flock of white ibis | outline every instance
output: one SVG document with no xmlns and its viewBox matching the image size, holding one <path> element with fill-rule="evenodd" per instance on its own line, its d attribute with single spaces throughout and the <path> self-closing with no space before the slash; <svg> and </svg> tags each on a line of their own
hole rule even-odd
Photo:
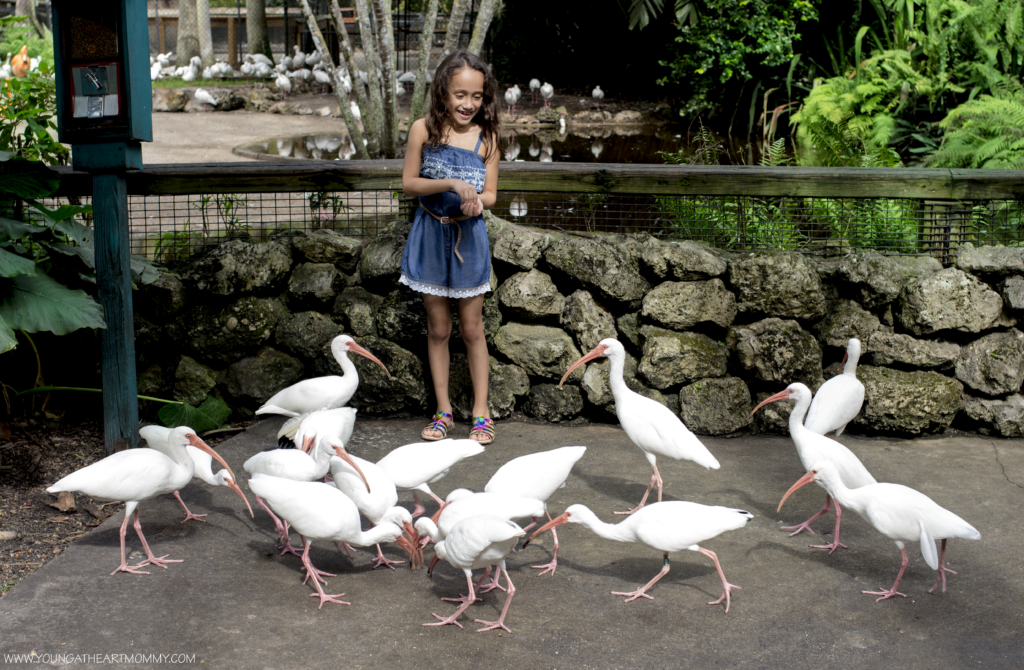
<svg viewBox="0 0 1024 670">
<path fill-rule="evenodd" d="M 302 381 L 274 395 L 257 413 L 287 416 L 278 436 L 293 449 L 272 445 L 249 458 L 243 466 L 258 503 L 273 518 L 281 551 L 298 555 L 321 603 L 349 604 L 323 589 L 330 574 L 315 568 L 308 556 L 313 540 L 329 540 L 348 552 L 354 546 L 378 545 L 374 567 L 402 564 L 384 557 L 379 543 L 394 542 L 407 553 L 412 569 L 424 564 L 423 549 L 435 543 L 428 574 L 443 559 L 466 574 L 468 594 L 447 600 L 460 603 L 455 612 L 425 626 L 453 625 L 478 596 L 500 588 L 508 593 L 499 619 L 485 622 L 480 631 L 502 629 L 515 589 L 504 563 L 522 536 L 546 517 L 523 546 L 550 529 L 555 546 L 551 563 L 535 566 L 543 575 L 556 573 L 559 545 L 555 527 L 576 522 L 605 539 L 643 544 L 663 554 L 663 568 L 646 585 L 629 592 L 611 592 L 629 601 L 653 597 L 647 592 L 669 572 L 669 553 L 687 550 L 702 553 L 713 561 L 723 586 L 722 596 L 708 604 L 730 606 L 734 585 L 728 582 L 716 554 L 700 545 L 722 533 L 742 527 L 754 516 L 745 510 L 680 501 L 662 501 L 664 485 L 656 457 L 690 461 L 715 470 L 721 464 L 669 409 L 628 389 L 624 376 L 625 349 L 616 339 L 606 339 L 568 368 L 561 383 L 578 367 L 601 356 L 610 360 L 610 384 L 621 427 L 652 464 L 652 476 L 642 499 L 620 523 L 607 523 L 585 505 L 575 504 L 553 519 L 546 502 L 565 482 L 587 447 L 569 446 L 516 458 L 499 467 L 481 493 L 458 487 L 443 500 L 429 488 L 460 461 L 485 451 L 477 441 L 449 439 L 401 446 L 374 463 L 349 454 L 346 447 L 353 433 L 357 410 L 345 406 L 358 388 L 358 373 L 346 354 L 357 353 L 385 368 L 383 363 L 344 334 L 333 341 L 332 352 L 345 374 Z M 933 590 L 946 587 L 945 555 L 947 539 L 981 539 L 977 529 L 919 492 L 897 484 L 877 483 L 853 452 L 824 433 L 835 432 L 837 437 L 860 410 L 865 390 L 855 376 L 861 343 L 850 339 L 843 373 L 823 384 L 815 395 L 802 383 L 794 383 L 755 407 L 786 399 L 796 400 L 788 425 L 806 474 L 787 491 L 778 507 L 796 490 L 814 480 L 827 491 L 825 506 L 808 521 L 785 529 L 813 533 L 811 523 L 835 506 L 836 521 L 832 543 L 815 546 L 834 552 L 839 548 L 841 506 L 855 511 L 899 546 L 903 562 L 895 583 L 889 590 L 865 591 L 881 600 L 904 595 L 896 590 L 908 563 L 904 542 L 918 540 L 926 563 L 938 572 Z M 187 426 L 173 429 L 147 426 L 139 432 L 151 448 L 122 451 L 69 475 L 47 489 L 51 492 L 74 491 L 99 499 L 127 502 L 120 534 L 121 563 L 116 570 L 141 575 L 145 566 L 167 567 L 173 560 L 153 555 L 142 533 L 137 507 L 141 501 L 164 493 L 176 493 L 196 475 L 211 485 L 226 485 L 248 503 L 229 465 Z M 130 517 L 148 558 L 135 565 L 126 563 L 125 536 Z M 431 496 L 440 507 L 432 517 L 425 517 L 417 492 Z M 412 491 L 416 504 L 412 513 L 398 504 L 399 492 Z M 290 530 L 297 531 L 302 545 L 301 555 L 290 543 Z M 188 520 L 205 521 L 182 504 Z M 225 467 L 215 476 L 211 470 L 213 458 Z M 484 575 L 474 584 L 471 571 L 484 568 Z M 363 531 L 360 513 L 374 525 Z M 646 502 L 656 485 L 658 501 Z M 531 519 L 525 529 L 516 522 Z M 938 556 L 935 541 L 942 540 Z"/>
</svg>

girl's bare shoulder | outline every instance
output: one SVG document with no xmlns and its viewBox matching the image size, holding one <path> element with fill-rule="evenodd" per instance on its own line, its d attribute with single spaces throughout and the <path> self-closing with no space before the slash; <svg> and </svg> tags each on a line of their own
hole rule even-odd
<svg viewBox="0 0 1024 670">
<path fill-rule="evenodd" d="M 410 129 L 410 137 L 414 136 L 421 136 L 426 137 L 427 131 L 425 121 L 423 118 L 421 118 L 414 121 Z"/>
</svg>

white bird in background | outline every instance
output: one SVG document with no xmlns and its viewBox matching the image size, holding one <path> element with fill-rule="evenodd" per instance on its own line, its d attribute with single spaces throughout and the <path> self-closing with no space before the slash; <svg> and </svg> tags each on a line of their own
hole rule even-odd
<svg viewBox="0 0 1024 670">
<path fill-rule="evenodd" d="M 280 64 L 284 69 L 289 71 L 295 69 L 293 65 L 293 60 L 291 56 L 285 56 L 281 59 Z"/>
<path fill-rule="evenodd" d="M 505 161 L 515 161 L 519 154 L 520 154 L 521 148 L 514 134 L 506 147 L 504 154 Z"/>
<path fill-rule="evenodd" d="M 839 442 L 810 431 L 803 425 L 803 418 L 811 402 L 811 393 L 808 387 L 798 382 L 792 384 L 782 391 L 762 401 L 753 411 L 751 415 L 766 404 L 780 400 L 792 399 L 796 401 L 790 415 L 789 429 L 803 467 L 810 470 L 812 464 L 826 460 L 835 466 L 845 485 L 853 489 L 877 483 L 874 478 L 853 452 Z M 805 530 L 813 534 L 810 524 L 831 509 L 832 497 L 827 494 L 825 503 L 821 510 L 799 526 L 783 527 L 782 530 L 794 530 L 791 537 Z M 837 500 L 836 505 L 836 521 L 832 543 L 825 545 L 811 545 L 812 547 L 829 549 L 830 555 L 839 547 L 847 547 L 839 542 L 839 533 L 842 511 Z"/>
<path fill-rule="evenodd" d="M 642 499 L 636 508 L 619 514 L 631 514 L 643 508 L 654 485 L 658 486 L 658 502 L 662 500 L 663 482 L 656 464 L 656 456 L 663 456 L 679 460 L 690 460 L 709 469 L 719 469 L 719 462 L 671 410 L 656 401 L 643 397 L 628 388 L 623 377 L 625 361 L 625 351 L 621 343 L 612 337 L 603 340 L 592 350 L 571 365 L 560 381 L 560 387 L 576 368 L 599 357 L 606 356 L 610 362 L 609 382 L 615 402 L 616 414 L 623 429 L 627 435 L 645 454 L 653 469 L 652 478 Z"/>
<path fill-rule="evenodd" d="M 311 67 L 316 65 L 321 64 L 322 60 L 320 53 L 318 51 L 314 51 L 306 56 L 305 61 L 305 65 Z"/>
<path fill-rule="evenodd" d="M 822 435 L 835 431 L 836 439 L 842 434 L 847 424 L 860 412 L 865 394 L 864 385 L 856 378 L 856 370 L 861 352 L 861 344 L 858 338 L 851 338 L 848 342 L 847 350 L 843 358 L 843 372 L 822 384 L 813 398 L 803 425 L 810 431 Z"/>
<path fill-rule="evenodd" d="M 261 62 L 257 62 L 254 67 L 253 77 L 264 79 L 272 77 L 279 73 L 269 65 Z M 284 80 L 287 80 L 286 76 Z"/>
<path fill-rule="evenodd" d="M 531 102 L 536 102 L 536 96 L 539 91 L 541 84 L 539 80 L 534 78 L 529 81 L 529 86 L 531 97 Z"/>
<path fill-rule="evenodd" d="M 212 79 L 214 75 L 213 76 L 213 71 L 211 67 L 205 67 L 202 72 L 202 79 Z"/>
<path fill-rule="evenodd" d="M 603 151 L 604 147 L 603 142 L 600 138 L 596 138 L 591 145 L 590 149 L 595 159 L 598 159 Z"/>
<path fill-rule="evenodd" d="M 282 93 L 283 98 L 286 98 L 288 93 L 290 93 L 292 89 L 292 83 L 288 76 L 279 68 L 277 71 L 277 75 L 275 79 L 275 84 Z"/>
<path fill-rule="evenodd" d="M 550 522 L 551 518 L 546 506 L 547 500 L 560 488 L 564 488 L 571 469 L 587 450 L 585 446 L 568 446 L 552 450 L 522 456 L 511 460 L 499 468 L 484 487 L 484 493 L 498 493 L 538 499 L 545 503 L 545 512 Z M 559 543 L 556 531 L 552 528 L 554 547 L 552 561 L 548 564 L 530 567 L 542 570 L 541 575 L 556 572 Z M 539 520 L 535 517 L 531 526 Z"/>
<path fill-rule="evenodd" d="M 257 410 L 256 414 L 278 414 L 295 417 L 322 409 L 331 409 L 346 405 L 357 390 L 359 382 L 358 373 L 354 364 L 349 359 L 346 353 L 351 352 L 362 355 L 380 366 L 390 378 L 390 374 L 384 364 L 368 351 L 359 345 L 349 335 L 339 335 L 332 341 L 331 351 L 345 375 L 341 376 L 334 375 L 303 380 L 282 390 L 273 396 Z"/>
<path fill-rule="evenodd" d="M 642 587 L 632 592 L 612 592 L 613 595 L 626 596 L 626 603 L 641 597 L 652 599 L 646 592 L 669 572 L 669 553 L 687 549 L 701 553 L 713 560 L 723 586 L 723 594 L 719 599 L 707 603 L 714 606 L 725 601 L 727 614 L 731 603 L 731 590 L 742 588 L 727 582 L 716 554 L 697 545 L 726 531 L 742 528 L 754 516 L 747 511 L 719 506 L 708 506 L 685 501 L 654 502 L 616 525 L 603 522 L 586 505 L 572 504 L 563 514 L 538 529 L 524 545 L 543 532 L 565 523 L 579 523 L 601 537 L 622 542 L 639 542 L 664 553 L 664 564 L 659 574 Z"/>
<path fill-rule="evenodd" d="M 208 453 L 189 444 L 185 448 L 194 465 L 194 476 L 212 486 L 226 486 L 237 493 L 244 501 L 252 516 L 252 510 L 244 494 L 234 481 L 233 477 L 228 470 L 222 469 L 215 476 L 212 471 L 212 458 Z M 149 447 L 162 453 L 169 458 L 173 458 L 170 443 L 171 437 L 174 433 L 174 429 L 155 425 L 149 425 L 139 428 L 139 434 Z M 186 516 L 181 524 L 193 519 L 205 523 L 205 514 L 192 514 L 181 498 L 179 491 L 175 490 L 173 494 L 185 511 Z"/>
<path fill-rule="evenodd" d="M 242 75 L 247 77 L 253 74 L 255 69 L 253 63 L 247 61 L 242 63 L 240 67 L 240 71 Z"/>
<path fill-rule="evenodd" d="M 416 77 L 415 73 L 410 71 L 411 72 L 406 72 L 399 76 L 397 80 L 399 83 L 406 84 L 414 84 Z"/>
<path fill-rule="evenodd" d="M 600 109 L 600 103 L 604 97 L 604 93 L 601 89 L 600 86 L 596 86 L 592 92 L 592 97 L 595 101 L 598 109 Z"/>
<path fill-rule="evenodd" d="M 514 108 L 518 98 L 514 90 L 510 88 L 505 91 L 504 96 L 505 101 L 508 106 L 508 114 L 514 118 Z"/>
<path fill-rule="evenodd" d="M 359 108 L 354 100 L 350 102 L 350 109 L 353 116 L 357 122 L 361 122 L 361 113 Z"/>
<path fill-rule="evenodd" d="M 526 216 L 528 212 L 528 206 L 526 201 L 521 195 L 517 195 L 512 200 L 510 204 L 510 215 L 517 218 Z"/>
<path fill-rule="evenodd" d="M 285 139 L 280 139 L 276 140 L 277 153 L 281 156 L 292 156 L 294 141 L 290 138 Z"/>
<path fill-rule="evenodd" d="M 396 82 L 395 87 L 396 95 L 399 96 L 406 94 L 406 90 L 401 82 Z"/>
<path fill-rule="evenodd" d="M 197 70 L 190 66 L 183 68 L 181 76 L 184 81 L 189 82 L 194 81 L 199 74 Z"/>
<path fill-rule="evenodd" d="M 312 71 L 307 68 L 300 68 L 302 69 L 297 69 L 289 73 L 288 76 L 294 79 L 298 79 L 302 81 L 308 81 L 312 75 Z"/>
<path fill-rule="evenodd" d="M 165 54 L 158 54 L 156 57 L 157 62 L 160 64 L 161 68 L 166 68 L 170 66 L 171 57 L 175 54 L 173 52 L 169 52 Z"/>
<path fill-rule="evenodd" d="M 438 621 L 422 625 L 426 626 L 439 626 L 454 624 L 462 628 L 456 619 L 476 600 L 472 578 L 472 570 L 497 564 L 498 568 L 495 578 L 495 584 L 503 571 L 507 584 L 507 596 L 499 619 L 495 621 L 474 620 L 485 625 L 476 632 L 483 632 L 499 628 L 510 632 L 504 621 L 516 590 L 507 571 L 505 559 L 518 541 L 525 533 L 518 525 L 511 521 L 487 514 L 479 514 L 463 520 L 456 524 L 446 538 L 434 547 L 437 555 L 465 573 L 469 592 L 467 597 L 454 599 L 448 598 L 442 599 L 461 603 L 456 611 L 447 618 L 431 613 Z"/>
<path fill-rule="evenodd" d="M 544 98 L 544 107 L 550 107 L 550 100 L 554 94 L 554 90 L 553 86 L 546 82 L 539 88 L 541 96 Z"/>
<path fill-rule="evenodd" d="M 209 92 L 202 88 L 197 88 L 194 94 L 194 99 L 204 104 L 215 108 L 218 104 L 217 101 Z"/>
<path fill-rule="evenodd" d="M 428 494 L 441 506 L 445 503 L 431 490 L 429 485 L 437 482 L 447 475 L 451 468 L 461 460 L 485 452 L 485 447 L 475 440 L 467 439 L 456 440 L 451 438 L 430 442 L 415 443 L 396 448 L 377 462 L 399 491 L 413 491 L 415 506 L 413 517 L 419 516 L 424 510 L 415 492 L 419 491 Z"/>
<path fill-rule="evenodd" d="M 351 604 L 337 599 L 345 594 L 326 594 L 320 584 L 325 576 L 336 576 L 314 568 L 309 558 L 309 551 L 313 541 L 318 539 L 347 543 L 357 546 L 368 546 L 383 542 L 391 542 L 401 537 L 402 531 L 398 526 L 391 523 L 383 523 L 365 532 L 361 530 L 359 512 L 354 502 L 335 487 L 318 482 L 302 482 L 256 473 L 249 482 L 250 488 L 299 533 L 305 548 L 301 556 L 307 574 L 306 579 L 313 578 L 317 593 L 309 596 L 320 598 L 320 609 L 324 603 Z"/>
<path fill-rule="evenodd" d="M 294 54 L 292 58 L 292 65 L 293 69 L 300 69 L 304 67 L 306 60 L 306 55 L 300 51 L 298 45 L 293 45 Z"/>
<path fill-rule="evenodd" d="M 139 569 L 147 565 L 166 568 L 166 563 L 183 561 L 156 557 L 149 547 L 142 533 L 137 508 L 142 500 L 175 491 L 186 485 L 193 478 L 194 466 L 184 447 L 191 445 L 209 454 L 231 472 L 230 466 L 189 428 L 183 426 L 173 430 L 168 440 L 169 456 L 154 449 L 130 449 L 115 453 L 93 464 L 69 474 L 47 489 L 51 494 L 66 491 L 81 493 L 95 499 L 126 501 L 125 518 L 120 529 L 121 563 L 112 574 L 122 571 L 134 574 L 150 574 Z M 147 559 L 135 566 L 129 566 L 126 561 L 125 536 L 129 518 L 133 518 L 133 525 L 147 554 Z"/>
<path fill-rule="evenodd" d="M 12 53 L 8 52 L 5 60 L 2 66 L 0 66 L 0 78 L 8 79 L 13 77 L 12 70 L 10 64 Z"/>
<path fill-rule="evenodd" d="M 326 95 L 329 88 L 332 82 L 329 74 L 322 69 L 314 69 L 313 74 L 314 78 L 322 86 L 322 95 Z"/>
<path fill-rule="evenodd" d="M 161 77 L 161 66 L 159 62 L 154 62 L 151 66 L 150 70 L 151 80 L 154 81 Z M 0 74 L 2 74 L 2 70 L 0 70 Z"/>
<path fill-rule="evenodd" d="M 251 58 L 256 62 L 272 67 L 274 66 L 274 62 L 269 58 L 263 54 L 258 53 L 256 54 L 250 54 Z"/>
<path fill-rule="evenodd" d="M 888 483 L 874 483 L 854 489 L 847 487 L 835 465 L 828 461 L 815 462 L 805 475 L 792 486 L 783 497 L 778 509 L 793 492 L 813 480 L 824 486 L 834 498 L 866 519 L 881 533 L 894 540 L 901 552 L 902 560 L 901 568 L 891 589 L 879 591 L 862 591 L 866 594 L 880 596 L 875 602 L 896 596 L 907 597 L 896 590 L 909 562 L 904 543 L 919 540 L 922 554 L 929 567 L 938 572 L 936 581 L 929 593 L 942 585 L 942 592 L 946 590 L 946 573 L 957 574 L 945 566 L 946 540 L 956 537 L 973 540 L 981 539 L 980 533 L 963 519 L 940 506 L 924 494 L 905 486 Z M 941 539 L 941 554 L 936 556 L 935 539 Z"/>
<path fill-rule="evenodd" d="M 545 162 L 549 163 L 553 161 L 553 150 L 551 145 L 549 142 L 545 142 L 542 146 L 540 153 L 539 162 Z"/>
<path fill-rule="evenodd" d="M 530 156 L 536 158 L 541 152 L 541 148 L 538 142 L 536 137 L 534 136 L 529 146 L 528 151 Z"/>
</svg>

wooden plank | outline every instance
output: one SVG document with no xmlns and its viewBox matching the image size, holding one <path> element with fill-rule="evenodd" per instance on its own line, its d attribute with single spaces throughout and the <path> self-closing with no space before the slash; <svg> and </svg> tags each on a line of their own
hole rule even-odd
<svg viewBox="0 0 1024 670">
<path fill-rule="evenodd" d="M 229 63 L 233 69 L 237 69 L 241 66 L 238 60 L 238 23 L 235 16 L 227 16 L 227 22 L 228 44 Z"/>
<path fill-rule="evenodd" d="M 1024 170 L 984 170 L 837 168 L 769 168 L 753 166 L 698 166 L 515 162 L 501 164 L 499 190 L 519 191 L 680 195 L 895 198 L 946 200 L 1024 199 Z M 134 195 L 210 193 L 297 192 L 317 190 L 401 190 L 402 161 L 259 161 L 237 163 L 148 165 L 142 170 L 128 173 L 128 193 Z M 88 195 L 88 177 L 60 167 L 65 177 L 60 194 Z"/>
</svg>

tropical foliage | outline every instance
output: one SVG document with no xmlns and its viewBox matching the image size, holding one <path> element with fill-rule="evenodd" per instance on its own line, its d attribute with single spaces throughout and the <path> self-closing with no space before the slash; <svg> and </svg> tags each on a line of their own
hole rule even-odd
<svg viewBox="0 0 1024 670">
<path fill-rule="evenodd" d="M 12 152 L 19 157 L 31 161 L 39 161 L 51 165 L 66 165 L 70 157 L 70 151 L 56 140 L 56 95 L 52 68 L 44 62 L 37 71 L 30 72 L 27 76 L 0 81 L 0 147 Z"/>
</svg>

